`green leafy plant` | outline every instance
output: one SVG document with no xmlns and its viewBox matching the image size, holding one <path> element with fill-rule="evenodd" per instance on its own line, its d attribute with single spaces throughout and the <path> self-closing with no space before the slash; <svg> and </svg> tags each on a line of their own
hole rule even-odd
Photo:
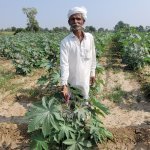
<svg viewBox="0 0 150 150">
<path fill-rule="evenodd" d="M 125 96 L 125 92 L 122 90 L 120 85 L 118 86 L 116 86 L 111 93 L 107 95 L 110 100 L 116 103 L 119 103 L 123 101 L 123 97 Z"/>
<path fill-rule="evenodd" d="M 50 145 L 53 145 L 53 149 L 59 149 L 57 148 L 72 150 L 81 150 L 88 149 L 108 138 L 112 138 L 112 134 L 106 129 L 100 119 L 99 115 L 104 116 L 109 113 L 108 109 L 104 105 L 100 103 L 96 97 L 92 96 L 88 103 L 84 99 L 80 97 L 80 91 L 74 88 L 70 88 L 71 92 L 73 95 L 68 104 L 65 103 L 60 93 L 56 90 L 48 96 L 44 96 L 42 99 L 42 102 L 39 102 L 33 105 L 27 113 L 25 118 L 29 120 L 28 127 L 28 132 L 32 133 L 31 144 L 31 148 L 34 147 L 41 149 L 49 149 Z M 33 134 L 40 134 L 36 136 Z"/>
<path fill-rule="evenodd" d="M 124 29 L 120 30 L 114 34 L 113 40 L 115 44 L 115 48 L 116 50 L 121 52 L 122 62 L 126 64 L 127 64 L 128 68 L 134 70 L 141 68 L 146 64 L 149 63 L 149 58 L 148 58 L 150 53 L 149 48 L 150 48 L 150 44 L 149 40 L 150 38 L 150 34 L 147 32 L 139 32 L 135 29 L 131 27 L 127 29 L 129 30 Z"/>
</svg>

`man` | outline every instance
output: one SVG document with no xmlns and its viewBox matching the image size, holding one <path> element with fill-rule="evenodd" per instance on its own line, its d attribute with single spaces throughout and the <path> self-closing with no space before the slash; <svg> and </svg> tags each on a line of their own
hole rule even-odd
<svg viewBox="0 0 150 150">
<path fill-rule="evenodd" d="M 61 41 L 60 52 L 60 58 L 61 78 L 61 82 L 63 87 L 62 92 L 65 99 L 69 99 L 69 91 L 68 84 L 69 84 L 73 87 L 80 89 L 82 93 L 81 93 L 84 99 L 88 99 L 89 97 L 89 93 L 90 83 L 91 85 L 94 83 L 95 79 L 96 58 L 95 50 L 95 46 L 93 36 L 89 33 L 85 33 L 83 30 L 83 26 L 87 17 L 87 10 L 83 7 L 75 7 L 71 9 L 70 9 L 68 13 L 68 22 L 70 26 L 70 28 L 72 32 Z"/>
</svg>

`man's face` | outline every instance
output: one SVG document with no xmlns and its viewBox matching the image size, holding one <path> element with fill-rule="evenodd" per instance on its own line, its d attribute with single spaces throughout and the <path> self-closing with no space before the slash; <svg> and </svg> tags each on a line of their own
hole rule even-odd
<svg viewBox="0 0 150 150">
<path fill-rule="evenodd" d="M 85 21 L 83 18 L 82 14 L 79 13 L 71 15 L 68 21 L 69 25 L 70 25 L 72 30 L 76 31 L 77 30 L 82 30 L 83 29 L 83 25 Z"/>
</svg>

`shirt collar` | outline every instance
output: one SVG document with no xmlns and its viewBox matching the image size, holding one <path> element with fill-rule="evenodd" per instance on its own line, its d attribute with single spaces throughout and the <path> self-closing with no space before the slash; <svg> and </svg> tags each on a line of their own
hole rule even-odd
<svg viewBox="0 0 150 150">
<path fill-rule="evenodd" d="M 72 32 L 71 31 L 70 35 L 72 38 L 76 37 L 74 33 Z M 83 32 L 85 40 L 86 39 L 86 35 L 84 31 Z"/>
</svg>

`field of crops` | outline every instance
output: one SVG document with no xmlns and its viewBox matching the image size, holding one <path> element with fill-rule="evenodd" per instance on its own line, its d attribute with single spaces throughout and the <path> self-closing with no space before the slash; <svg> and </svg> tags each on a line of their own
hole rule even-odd
<svg viewBox="0 0 150 150">
<path fill-rule="evenodd" d="M 120 30 L 116 32 L 109 32 L 93 33 L 95 40 L 97 56 L 97 67 L 96 71 L 97 79 L 95 86 L 91 88 L 90 94 L 91 106 L 90 108 L 82 105 L 83 100 L 78 96 L 80 91 L 72 89 L 72 92 L 76 95 L 75 99 L 79 101 L 75 102 L 77 103 L 71 102 L 70 107 L 64 103 L 60 95 L 60 85 L 59 50 L 60 42 L 68 33 L 63 32 L 57 33 L 42 32 L 36 33 L 19 33 L 15 35 L 0 35 L 0 58 L 5 58 L 11 61 L 15 69 L 15 74 L 26 77 L 30 75 L 35 70 L 42 69 L 46 72 L 37 80 L 43 94 L 35 93 L 35 98 L 38 94 L 39 101 L 27 110 L 26 117 L 28 124 L 28 130 L 31 134 L 31 147 L 38 150 L 43 149 L 48 150 L 50 145 L 55 149 L 60 148 L 60 146 L 62 150 L 67 148 L 71 150 L 92 148 L 99 143 L 113 138 L 112 134 L 105 127 L 99 116 L 104 116 L 108 114 L 109 110 L 101 101 L 105 95 L 101 95 L 102 87 L 105 83 L 101 78 L 101 74 L 103 74 L 108 66 L 103 65 L 99 62 L 104 57 L 111 57 L 116 54 L 121 61 L 120 64 L 124 64 L 125 68 L 140 75 L 139 77 L 142 81 L 143 86 L 146 90 L 146 99 L 150 99 L 150 89 L 149 72 L 141 75 L 141 69 L 146 66 L 150 71 L 150 32 L 139 32 L 134 29 L 128 30 Z M 118 97 L 107 93 L 107 97 L 111 96 L 114 102 Z M 0 77 L 0 82 L 4 81 Z M 120 89 L 116 89 L 122 94 Z M 108 55 L 112 52 L 112 56 Z M 114 69 L 112 64 L 112 69 Z"/>
<path fill-rule="evenodd" d="M 50 63 L 52 65 L 59 62 L 59 46 L 60 42 L 64 36 L 68 34 L 66 33 L 19 33 L 21 34 L 13 35 L 1 35 L 0 38 L 0 56 L 5 57 L 12 60 L 16 68 L 16 72 L 20 74 L 26 74 L 30 73 L 33 68 L 37 68 L 42 67 L 47 63 Z M 102 54 L 104 50 L 105 52 L 105 46 L 109 45 L 108 44 L 108 42 L 112 37 L 112 40 L 116 42 L 115 44 L 117 51 L 121 51 L 123 62 L 133 69 L 137 69 L 150 62 L 150 33 L 148 32 L 142 32 L 142 33 L 132 30 L 128 31 L 122 30 L 124 31 L 119 31 L 116 33 L 95 33 L 95 40 L 97 52 L 97 56 L 101 56 L 101 52 Z"/>
</svg>

